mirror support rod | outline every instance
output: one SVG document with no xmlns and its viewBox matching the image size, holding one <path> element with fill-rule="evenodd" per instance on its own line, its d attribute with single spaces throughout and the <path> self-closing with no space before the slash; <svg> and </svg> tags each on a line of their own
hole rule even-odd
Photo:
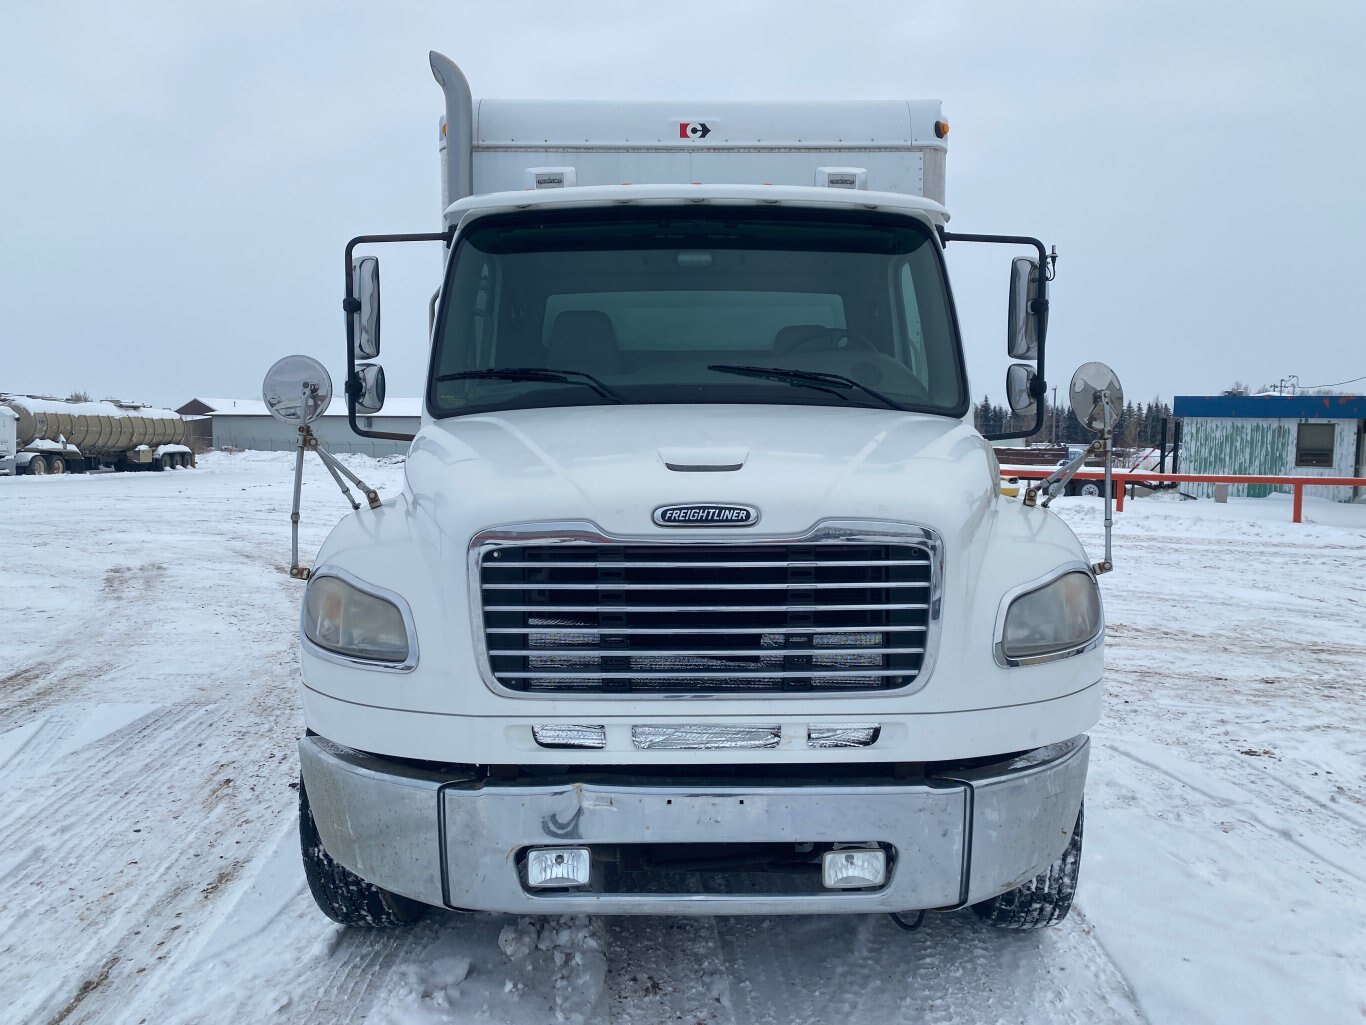
<svg viewBox="0 0 1366 1025">
<path fill-rule="evenodd" d="M 315 451 L 355 512 L 361 508 L 343 479 L 348 479 L 364 494 L 370 508 L 377 509 L 382 504 L 377 492 L 369 486 L 325 449 L 307 423 L 298 427 L 299 440 L 296 453 L 291 520 L 291 559 L 290 578 L 308 580 L 313 572 L 299 563 L 298 535 L 300 519 L 302 477 L 306 451 Z"/>
<path fill-rule="evenodd" d="M 939 226 L 938 233 L 942 245 L 955 241 L 1030 246 L 1037 250 L 1039 262 L 1039 296 L 1034 300 L 1032 312 L 1038 317 L 1038 348 L 1037 371 L 1032 390 L 1037 406 L 1034 424 L 1028 430 L 997 433 L 984 436 L 989 440 L 1024 439 L 1039 433 L 1043 428 L 1045 416 L 1044 400 L 1047 392 L 1045 369 L 1046 334 L 1048 319 L 1048 302 L 1047 281 L 1052 280 L 1057 254 L 1050 255 L 1041 240 L 1030 236 L 1019 236 L 949 232 Z"/>
<path fill-rule="evenodd" d="M 1113 459 L 1113 438 L 1114 416 L 1111 406 L 1111 394 L 1108 389 L 1100 393 L 1099 401 L 1103 404 L 1103 418 L 1104 430 L 1100 440 L 1104 443 L 1105 457 L 1105 513 L 1104 518 L 1105 552 L 1103 561 L 1092 566 L 1093 570 L 1097 575 L 1113 570 L 1112 551 L 1112 540 L 1113 506 L 1114 502 L 1112 473 Z"/>
<path fill-rule="evenodd" d="M 368 235 L 355 236 L 346 244 L 344 259 L 344 291 L 343 308 L 346 323 L 347 375 L 344 389 L 347 403 L 348 421 L 351 431 L 360 436 L 390 440 L 411 441 L 416 435 L 401 433 L 364 430 L 358 426 L 356 404 L 361 392 L 361 383 L 356 370 L 354 347 L 354 314 L 359 311 L 359 301 L 354 292 L 352 276 L 353 251 L 357 245 L 373 243 L 442 241 L 449 247 L 454 237 L 454 227 L 441 232 Z"/>
<path fill-rule="evenodd" d="M 1026 491 L 1026 504 L 1031 506 L 1040 491 L 1046 496 L 1041 503 L 1042 507 L 1047 508 L 1055 496 L 1052 489 L 1055 484 L 1066 486 L 1088 458 L 1103 451 L 1102 439 L 1095 439 L 1082 453 Z"/>
</svg>

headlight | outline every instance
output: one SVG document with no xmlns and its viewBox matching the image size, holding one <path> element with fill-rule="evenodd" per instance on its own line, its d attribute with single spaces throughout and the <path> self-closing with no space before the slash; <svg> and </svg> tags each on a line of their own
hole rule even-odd
<svg viewBox="0 0 1366 1025">
<path fill-rule="evenodd" d="M 1085 646 L 1100 633 L 1103 621 L 1098 587 L 1092 575 L 1081 571 L 1067 573 L 1044 585 L 1015 598 L 1007 609 L 998 649 L 998 662 L 1010 664 L 1046 661 L 1072 653 Z"/>
<path fill-rule="evenodd" d="M 366 585 L 354 578 L 344 580 L 337 570 L 322 570 L 311 577 L 306 590 L 303 612 L 303 633 L 308 640 L 321 649 L 350 659 L 383 664 L 391 668 L 411 669 L 416 662 L 415 643 L 410 643 L 408 624 L 411 620 L 406 604 L 396 594 Z"/>
</svg>

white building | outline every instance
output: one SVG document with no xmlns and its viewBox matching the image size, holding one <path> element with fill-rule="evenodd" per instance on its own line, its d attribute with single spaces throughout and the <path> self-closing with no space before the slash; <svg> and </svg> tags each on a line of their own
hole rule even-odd
<svg viewBox="0 0 1366 1025">
<path fill-rule="evenodd" d="M 272 417 L 261 399 L 194 398 L 175 411 L 186 417 L 208 419 L 211 425 L 210 436 L 212 449 L 263 450 L 293 450 L 297 444 L 297 429 Z M 312 425 L 314 434 L 333 452 L 353 452 L 377 455 L 405 454 L 409 443 L 405 441 L 365 438 L 353 433 L 348 423 L 345 403 L 334 399 L 329 410 Z M 382 413 L 372 416 L 358 416 L 357 422 L 363 429 L 411 435 L 419 428 L 423 400 L 416 398 L 393 398 L 387 400 Z"/>
</svg>

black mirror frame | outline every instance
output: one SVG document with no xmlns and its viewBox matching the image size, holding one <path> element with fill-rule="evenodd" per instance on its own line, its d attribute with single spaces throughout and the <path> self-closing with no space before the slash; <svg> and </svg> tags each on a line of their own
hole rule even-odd
<svg viewBox="0 0 1366 1025">
<path fill-rule="evenodd" d="M 441 232 L 434 232 L 355 236 L 347 244 L 344 251 L 345 271 L 344 275 L 345 287 L 343 303 L 347 336 L 347 377 L 345 387 L 348 410 L 348 422 L 352 432 L 359 436 L 391 440 L 411 441 L 416 435 L 396 432 L 371 431 L 361 428 L 357 422 L 357 400 L 361 397 L 363 386 L 357 367 L 355 349 L 356 314 L 360 311 L 360 303 L 355 294 L 353 276 L 355 246 L 373 243 L 442 241 L 448 248 L 454 239 L 454 227 Z"/>
<path fill-rule="evenodd" d="M 1052 277 L 1053 260 L 1040 240 L 1033 237 L 949 232 L 940 227 L 938 233 L 942 246 L 954 241 L 1031 246 L 1037 251 L 1040 269 L 1049 268 L 1039 274 L 1038 293 L 1032 304 L 1031 313 L 1036 317 L 1038 350 L 1037 369 L 1032 390 L 1037 403 L 1034 425 L 1025 430 L 983 435 L 988 440 L 1024 439 L 1037 434 L 1043 429 L 1044 411 L 1042 400 L 1047 392 L 1045 373 L 1046 340 L 1049 304 L 1046 284 Z"/>
</svg>

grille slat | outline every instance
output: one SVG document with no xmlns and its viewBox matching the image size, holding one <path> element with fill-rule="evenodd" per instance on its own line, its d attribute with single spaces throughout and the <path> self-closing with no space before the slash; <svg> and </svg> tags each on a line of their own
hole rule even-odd
<svg viewBox="0 0 1366 1025">
<path fill-rule="evenodd" d="M 767 657 L 789 655 L 796 653 L 826 656 L 856 654 L 862 656 L 873 654 L 924 654 L 924 647 L 875 648 L 870 647 L 856 648 L 797 648 L 776 646 L 767 648 L 743 649 L 726 649 L 722 648 L 673 650 L 641 649 L 639 655 L 651 657 L 682 657 L 705 656 L 725 657 L 740 656 L 762 656 Z M 540 647 L 525 649 L 489 649 L 490 657 L 514 656 L 518 657 L 539 656 L 566 658 L 600 657 L 604 653 L 613 654 L 613 649 L 586 646 L 578 649 L 560 649 Z"/>
<path fill-rule="evenodd" d="M 786 569 L 792 567 L 822 567 L 827 568 L 925 566 L 925 560 L 841 560 L 833 562 L 759 560 L 753 561 L 719 561 L 701 563 L 694 561 L 614 562 L 613 566 L 619 568 L 637 569 L 641 568 L 660 569 L 692 568 L 703 569 L 762 568 Z M 563 568 L 595 568 L 597 563 L 580 560 L 564 561 L 509 561 L 498 559 L 488 565 L 488 569 Z"/>
<path fill-rule="evenodd" d="M 928 610 L 926 603 L 819 604 L 809 601 L 778 605 L 692 605 L 626 604 L 578 606 L 540 604 L 528 605 L 494 605 L 486 602 L 484 608 L 487 613 L 515 612 L 541 612 L 549 610 L 559 613 L 572 612 L 591 613 L 629 611 L 635 613 L 674 612 L 785 612 L 793 608 L 807 608 L 830 611 L 911 610 Z M 533 591 L 538 589 L 534 583 L 523 589 Z M 612 590 L 611 585 L 605 585 L 601 590 Z"/>
<path fill-rule="evenodd" d="M 866 541 L 741 544 L 705 542 L 669 544 L 586 542 L 578 539 L 485 547 L 478 562 L 489 673 L 504 687 L 527 692 L 684 694 L 770 691 L 784 693 L 881 691 L 911 686 L 927 657 L 931 602 L 935 593 L 934 566 L 928 545 Z"/>
<path fill-rule="evenodd" d="M 926 632 L 927 627 L 923 625 L 890 625 L 875 627 L 764 627 L 763 634 L 846 634 L 909 632 Z M 529 628 L 525 626 L 509 627 L 486 627 L 486 634 L 582 634 L 595 636 L 601 632 L 598 628 L 542 626 Z M 613 634 L 652 635 L 671 635 L 678 632 L 671 628 L 630 627 L 612 629 Z M 713 628 L 690 628 L 689 634 L 714 635 L 728 635 L 737 632 L 730 627 Z"/>
<path fill-rule="evenodd" d="M 787 583 L 761 582 L 747 582 L 743 585 L 746 590 L 761 589 L 765 590 L 782 589 L 786 590 L 798 586 L 816 589 L 887 589 L 926 588 L 930 586 L 928 581 L 905 581 L 872 584 L 865 582 L 814 582 L 798 585 Z M 713 582 L 705 583 L 631 583 L 623 582 L 614 585 L 614 589 L 639 591 L 662 590 L 717 590 L 719 585 Z M 595 585 L 588 583 L 561 583 L 537 582 L 530 585 L 533 590 L 596 590 Z M 528 589 L 528 583 L 486 583 L 481 586 L 486 591 Z"/>
</svg>

